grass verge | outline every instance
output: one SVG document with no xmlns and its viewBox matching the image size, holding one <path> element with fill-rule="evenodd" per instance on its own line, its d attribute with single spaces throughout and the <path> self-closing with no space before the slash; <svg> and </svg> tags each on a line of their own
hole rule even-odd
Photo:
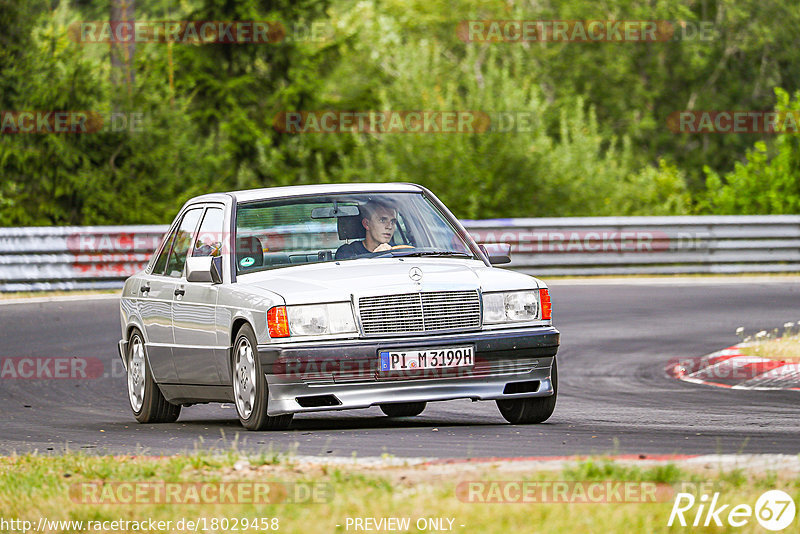
<svg viewBox="0 0 800 534">
<path fill-rule="evenodd" d="M 800 363 L 800 334 L 797 334 L 778 338 L 765 340 L 742 346 L 741 350 L 743 354 L 750 356 L 756 356 L 769 359 L 786 361 L 794 363 Z"/>
<path fill-rule="evenodd" d="M 188 532 L 186 520 L 206 522 L 197 531 L 269 531 L 322 533 L 355 532 L 354 519 L 409 518 L 409 527 L 399 531 L 504 532 L 658 532 L 687 530 L 679 526 L 667 527 L 676 491 L 682 489 L 697 496 L 719 492 L 719 502 L 754 506 L 759 496 L 767 490 L 782 489 L 800 504 L 800 476 L 795 474 L 688 471 L 671 464 L 642 468 L 600 459 L 585 461 L 552 470 L 514 468 L 515 464 L 457 464 L 428 466 L 370 467 L 305 463 L 271 454 L 245 459 L 233 453 L 217 456 L 198 454 L 159 458 L 22 455 L 0 458 L 0 508 L 4 519 L 27 520 L 38 526 L 41 518 L 51 521 L 83 521 L 82 525 L 44 523 L 43 532 L 109 531 L 90 527 L 113 521 L 172 521 L 170 527 L 151 530 L 161 532 Z M 233 504 L 219 504 L 202 489 L 234 484 L 271 483 L 285 488 L 283 495 L 300 502 L 251 503 L 252 498 Z M 601 481 L 624 482 L 641 486 L 660 484 L 673 492 L 662 493 L 656 502 L 586 502 L 587 493 Z M 497 481 L 537 483 L 539 488 L 565 482 L 570 484 L 556 503 L 529 502 L 487 503 L 482 501 L 533 495 L 538 501 L 543 493 L 508 492 Z M 182 489 L 172 496 L 182 503 L 152 502 L 154 493 L 137 492 L 147 485 L 169 484 Z M 754 516 L 736 532 L 764 532 Z M 440 521 L 438 529 L 418 529 L 419 521 Z M 136 532 L 136 526 L 121 524 L 115 532 Z M 698 510 L 697 505 L 685 514 L 690 523 Z M 146 502 L 119 504 L 143 496 Z M 193 486 L 199 503 L 186 491 Z M 720 518 L 725 522 L 729 508 Z"/>
</svg>

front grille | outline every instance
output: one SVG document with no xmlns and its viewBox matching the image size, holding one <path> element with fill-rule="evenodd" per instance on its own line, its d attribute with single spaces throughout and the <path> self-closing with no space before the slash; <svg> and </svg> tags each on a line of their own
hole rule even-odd
<svg viewBox="0 0 800 534">
<path fill-rule="evenodd" d="M 447 330 L 461 330 L 479 328 L 481 324 L 480 300 L 477 289 L 466 291 L 448 291 L 415 293 L 359 298 L 359 311 L 364 334 L 407 333 Z"/>
</svg>

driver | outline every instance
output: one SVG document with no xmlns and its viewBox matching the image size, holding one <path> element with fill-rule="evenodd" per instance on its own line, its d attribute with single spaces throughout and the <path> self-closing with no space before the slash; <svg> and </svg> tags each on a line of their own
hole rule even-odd
<svg viewBox="0 0 800 534">
<path fill-rule="evenodd" d="M 340 246 L 335 255 L 335 260 L 349 259 L 376 252 L 380 252 L 392 249 L 388 242 L 392 239 L 397 223 L 397 211 L 388 205 L 376 200 L 371 200 L 362 206 L 362 224 L 366 231 L 365 240 L 357 241 Z"/>
</svg>

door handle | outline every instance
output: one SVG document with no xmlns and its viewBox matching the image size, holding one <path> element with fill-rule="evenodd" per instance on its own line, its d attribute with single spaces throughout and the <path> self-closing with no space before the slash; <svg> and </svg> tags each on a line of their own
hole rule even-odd
<svg viewBox="0 0 800 534">
<path fill-rule="evenodd" d="M 174 294 L 176 296 L 184 296 L 185 294 L 185 290 L 183 289 L 175 289 Z"/>
<path fill-rule="evenodd" d="M 141 286 L 140 288 L 140 292 L 144 293 L 149 292 L 151 288 L 150 287 L 149 285 L 145 286 Z"/>
</svg>

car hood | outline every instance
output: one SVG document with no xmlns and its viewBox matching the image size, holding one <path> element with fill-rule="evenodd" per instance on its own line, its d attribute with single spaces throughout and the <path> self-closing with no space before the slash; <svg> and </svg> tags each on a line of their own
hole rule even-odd
<svg viewBox="0 0 800 534">
<path fill-rule="evenodd" d="M 491 291 L 538 288 L 541 284 L 534 277 L 498 268 L 488 267 L 481 261 L 451 258 L 407 258 L 371 258 L 293 266 L 246 274 L 237 276 L 237 284 L 268 290 L 282 296 L 288 305 L 352 300 L 361 296 L 434 291 L 473 290 Z M 419 281 L 412 280 L 412 270 L 415 276 L 422 272 Z"/>
</svg>

